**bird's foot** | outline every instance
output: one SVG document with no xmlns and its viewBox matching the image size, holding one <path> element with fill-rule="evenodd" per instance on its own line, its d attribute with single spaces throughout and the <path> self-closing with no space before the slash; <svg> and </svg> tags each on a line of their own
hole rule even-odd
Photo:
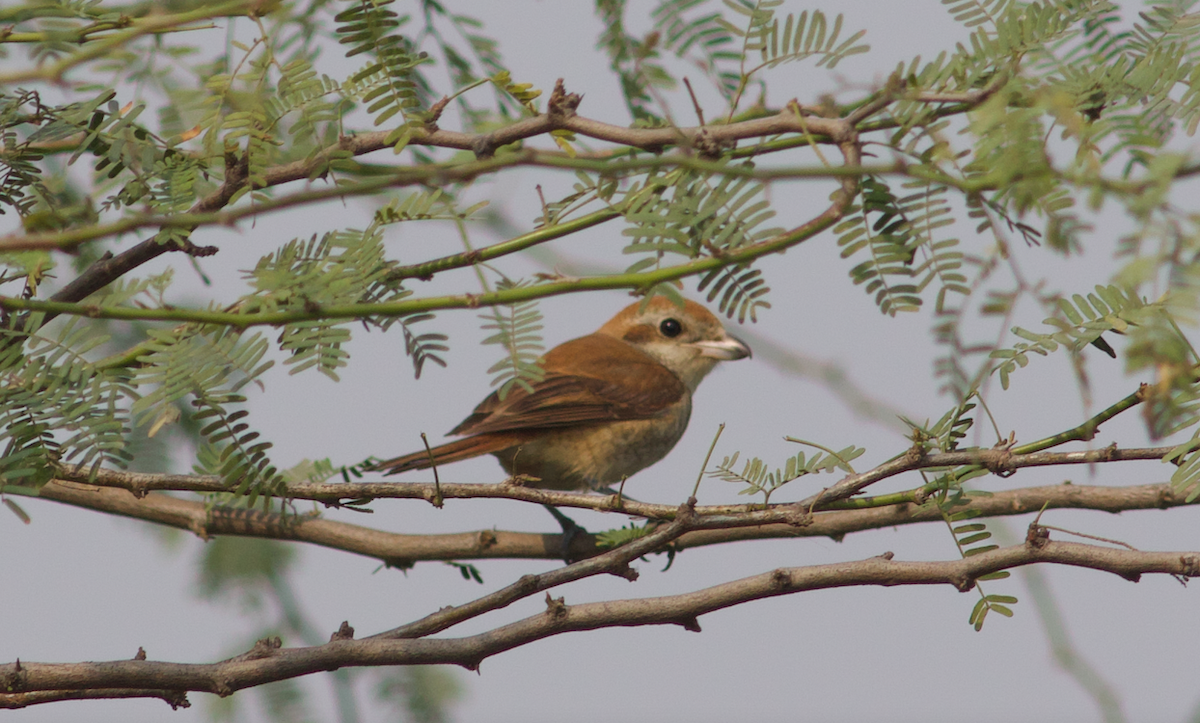
<svg viewBox="0 0 1200 723">
<path fill-rule="evenodd" d="M 564 562 L 568 564 L 573 562 L 570 555 L 570 549 L 577 536 L 589 534 L 587 530 L 552 505 L 544 504 L 544 506 L 559 524 L 562 529 L 560 552 Z"/>
</svg>

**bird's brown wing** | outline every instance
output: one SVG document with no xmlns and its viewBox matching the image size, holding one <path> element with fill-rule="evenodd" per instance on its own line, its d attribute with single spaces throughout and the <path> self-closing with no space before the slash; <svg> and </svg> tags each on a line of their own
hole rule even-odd
<svg viewBox="0 0 1200 723">
<path fill-rule="evenodd" d="M 528 391 L 518 386 L 511 389 L 502 401 L 496 392 L 487 398 L 450 434 L 475 435 L 545 428 L 556 428 L 622 420 L 647 419 L 660 415 L 686 396 L 687 390 L 679 378 L 651 357 L 630 345 L 608 336 L 594 334 L 564 343 L 548 353 L 542 364 L 547 376 Z"/>
</svg>

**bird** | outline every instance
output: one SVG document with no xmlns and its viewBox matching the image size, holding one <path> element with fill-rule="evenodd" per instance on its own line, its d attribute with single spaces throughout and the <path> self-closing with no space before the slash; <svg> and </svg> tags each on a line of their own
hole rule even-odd
<svg viewBox="0 0 1200 723">
<path fill-rule="evenodd" d="M 687 428 L 696 387 L 719 362 L 751 357 L 750 347 L 726 331 L 717 317 L 699 303 L 684 299 L 682 305 L 661 295 L 628 305 L 594 333 L 559 344 L 538 360 L 545 376 L 526 387 L 514 384 L 505 395 L 494 391 L 448 434 L 464 437 L 442 445 L 371 464 L 368 469 L 393 474 L 447 464 L 487 454 L 494 455 L 510 478 L 520 476 L 526 486 L 556 490 L 596 490 L 608 488 L 665 457 Z"/>
</svg>

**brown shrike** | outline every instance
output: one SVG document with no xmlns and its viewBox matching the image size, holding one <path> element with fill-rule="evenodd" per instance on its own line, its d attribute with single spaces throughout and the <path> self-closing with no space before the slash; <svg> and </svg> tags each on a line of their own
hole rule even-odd
<svg viewBox="0 0 1200 723">
<path fill-rule="evenodd" d="M 591 335 L 571 340 L 552 349 L 540 361 L 546 376 L 529 391 L 515 385 L 502 400 L 495 391 L 475 408 L 474 412 L 449 433 L 465 438 L 374 464 L 372 468 L 392 474 L 449 463 L 486 454 L 495 455 L 507 474 L 537 478 L 530 486 L 561 490 L 596 489 L 615 484 L 663 458 L 678 442 L 686 428 L 691 411 L 692 396 L 699 383 L 719 361 L 746 358 L 752 353 L 746 344 L 727 333 L 718 319 L 701 305 L 687 300 L 682 309 L 664 297 L 653 297 L 642 309 L 642 301 L 628 306 Z"/>
</svg>

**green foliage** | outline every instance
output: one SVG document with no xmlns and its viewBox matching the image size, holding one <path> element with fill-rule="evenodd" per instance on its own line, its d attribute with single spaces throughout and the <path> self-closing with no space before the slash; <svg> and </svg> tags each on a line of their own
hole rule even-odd
<svg viewBox="0 0 1200 723">
<path fill-rule="evenodd" d="M 482 329 L 494 332 L 483 340 L 483 344 L 502 346 L 506 354 L 488 369 L 488 373 L 494 375 L 490 386 L 499 387 L 498 392 L 502 400 L 515 385 L 532 392 L 532 385 L 544 379 L 545 373 L 537 362 L 545 348 L 542 342 L 542 316 L 534 300 L 495 308 L 491 313 L 479 315 L 485 322 Z M 525 287 L 526 282 L 514 282 L 506 279 L 496 285 L 500 289 Z"/>
<path fill-rule="evenodd" d="M 279 123 L 293 113 L 288 129 L 294 149 L 309 149 L 306 158 L 313 158 L 322 145 L 326 145 L 335 139 L 330 136 L 347 104 L 343 99 L 333 103 L 327 98 L 340 91 L 342 86 L 327 75 L 319 74 L 308 58 L 298 57 L 281 66 L 275 96 L 266 102 L 267 114 Z"/>
<path fill-rule="evenodd" d="M 35 91 L 21 90 L 14 94 L 0 91 L 0 146 L 6 151 L 0 169 L 0 215 L 7 214 L 9 207 L 22 217 L 28 217 L 40 196 L 49 195 L 42 182 L 42 170 L 39 163 L 44 156 L 31 148 L 36 139 L 29 138 L 22 140 L 14 130 L 26 113 L 26 107 L 38 102 L 39 95 Z"/>
<path fill-rule="evenodd" d="M 911 228 L 905 219 L 899 201 L 884 182 L 869 176 L 862 181 L 861 204 L 853 207 L 847 218 L 835 227 L 842 258 L 849 258 L 863 251 L 868 258 L 852 268 L 850 274 L 855 284 L 864 286 L 882 312 L 892 316 L 901 311 L 916 311 L 921 305 L 917 284 L 911 283 L 916 250 L 912 243 Z M 897 278 L 909 283 L 896 283 Z"/>
<path fill-rule="evenodd" d="M 55 336 L 0 329 L 0 398 L 0 488 L 11 485 L 37 489 L 52 477 L 55 463 L 67 463 L 94 470 L 104 463 L 122 467 L 127 463 L 126 440 L 129 424 L 128 404 L 136 396 L 125 370 L 102 370 L 88 360 L 87 354 L 107 342 L 107 337 L 86 324 L 74 323 L 63 326 Z"/>
<path fill-rule="evenodd" d="M 740 452 L 725 457 L 714 470 L 706 471 L 705 475 L 729 482 L 746 485 L 738 494 L 745 495 L 764 494 L 763 505 L 769 504 L 770 496 L 778 489 L 789 482 L 809 474 L 840 471 L 854 474 L 850 463 L 867 451 L 852 445 L 836 452 L 825 448 L 809 457 L 802 452 L 785 460 L 783 469 L 770 470 L 766 462 L 756 457 L 748 459 L 739 473 L 736 468 Z"/>
<path fill-rule="evenodd" d="M 336 15 L 338 41 L 346 47 L 346 57 L 365 55 L 371 58 L 367 65 L 350 77 L 349 83 L 356 85 L 358 96 L 373 116 L 375 125 L 382 125 L 399 113 L 405 118 L 419 107 L 418 85 L 413 73 L 418 65 L 426 61 L 428 55 L 415 49 L 410 40 L 395 32 L 409 20 L 388 8 L 392 0 L 347 0 L 350 7 Z"/>
<path fill-rule="evenodd" d="M 924 452 L 932 451 L 949 452 L 957 449 L 960 441 L 964 439 L 974 423 L 974 418 L 971 414 L 977 406 L 971 399 L 978 392 L 971 392 L 960 402 L 947 412 L 933 425 L 917 423 L 905 417 L 900 418 L 910 428 L 909 439 Z"/>
<path fill-rule="evenodd" d="M 709 76 L 725 97 L 731 98 L 738 89 L 742 78 L 735 67 L 742 57 L 739 47 L 735 47 L 737 28 L 731 29 L 720 13 L 703 7 L 708 4 L 706 0 L 667 0 L 659 4 L 651 14 L 651 19 L 660 32 L 662 45 L 678 57 L 689 59 Z M 700 16 L 688 17 L 687 13 L 698 9 Z"/>
<path fill-rule="evenodd" d="M 646 536 L 653 532 L 658 523 L 656 522 L 648 521 L 644 524 L 639 526 L 635 522 L 618 528 L 607 530 L 596 534 L 596 546 L 602 549 L 613 549 Z"/>
<path fill-rule="evenodd" d="M 991 543 L 984 544 L 991 538 L 991 533 L 983 522 L 969 522 L 980 517 L 979 510 L 968 509 L 950 513 L 947 505 L 939 501 L 945 522 L 951 531 L 960 554 L 965 558 L 998 549 L 998 545 Z M 1013 612 L 1010 606 L 1018 602 L 1016 596 L 989 594 L 985 593 L 981 584 L 985 581 L 1004 579 L 1010 577 L 1010 573 L 1004 570 L 977 577 L 976 585 L 980 598 L 973 608 L 968 621 L 978 633 L 982 628 L 986 617 L 991 611 L 1012 618 Z M 976 496 L 981 493 L 973 492 Z"/>
<path fill-rule="evenodd" d="M 202 427 L 199 432 L 203 444 L 198 452 L 196 468 L 199 473 L 221 475 L 235 495 L 244 496 L 251 507 L 261 494 L 268 498 L 276 493 L 283 480 L 266 455 L 271 443 L 259 440 L 260 434 L 249 427 L 248 412 L 240 407 L 247 399 L 239 392 L 273 365 L 273 361 L 263 359 L 269 345 L 260 333 L 244 336 L 230 329 L 184 326 L 168 332 L 153 330 L 149 332 L 152 341 L 144 346 L 134 380 L 137 385 L 151 390 L 133 403 L 131 412 L 138 425 L 152 421 L 155 426 L 180 416 L 175 404 L 186 396 L 195 410 L 193 417 Z"/>
<path fill-rule="evenodd" d="M 660 125 L 665 121 L 651 109 L 654 99 L 651 90 L 655 88 L 673 88 L 676 84 L 675 78 L 657 61 L 659 56 L 654 36 L 639 40 L 627 32 L 625 22 L 626 0 L 596 0 L 595 6 L 604 28 L 598 40 L 598 47 L 606 52 L 610 60 L 612 70 L 617 74 L 626 105 L 635 122 L 651 126 Z"/>
<path fill-rule="evenodd" d="M 1173 450 L 1162 459 L 1163 463 L 1174 464 L 1176 468 L 1171 477 L 1171 484 L 1177 494 L 1182 495 L 1189 504 L 1200 497 L 1200 450 L 1200 437 L 1193 435 L 1193 437 Z"/>
<path fill-rule="evenodd" d="M 972 498 L 992 494 L 985 491 L 965 489 L 964 483 L 990 474 L 983 466 L 968 466 L 959 468 L 930 468 L 923 471 L 935 477 L 924 485 L 923 492 L 928 495 L 928 504 L 936 506 L 952 535 L 960 555 L 965 558 L 999 548 L 995 543 L 987 543 L 992 534 L 983 522 L 973 522 L 982 515 L 978 509 L 970 507 Z M 919 424 L 906 418 L 901 418 L 910 428 L 910 438 L 921 453 L 956 451 L 974 423 L 973 413 L 978 405 L 973 401 L 978 395 L 978 390 L 971 390 L 963 399 L 933 424 Z M 1016 597 L 984 593 L 981 582 L 1009 578 L 1009 571 L 997 571 L 977 578 L 975 586 L 981 596 L 969 615 L 969 622 L 977 631 L 981 630 L 986 616 L 992 611 L 1011 618 L 1013 610 L 1006 606 L 1017 603 Z"/>
<path fill-rule="evenodd" d="M 817 67 L 833 68 L 846 57 L 867 52 L 870 47 L 856 42 L 866 34 L 862 29 L 842 41 L 843 14 L 837 15 L 831 26 L 825 14 L 818 10 L 804 11 L 798 16 L 789 13 L 781 24 L 773 9 L 783 4 L 781 0 L 761 0 L 752 7 L 743 0 L 722 0 L 727 7 L 747 18 L 748 26 L 744 32 L 732 24 L 726 24 L 728 30 L 744 40 L 744 53 L 759 52 L 762 63 L 759 68 L 768 68 L 818 55 Z"/>
<path fill-rule="evenodd" d="M 1008 389 L 1010 375 L 1018 367 L 1025 367 L 1029 362 L 1029 354 L 1048 356 L 1062 346 L 1072 354 L 1079 354 L 1087 345 L 1095 343 L 1104 332 L 1133 332 L 1157 314 L 1161 306 L 1149 304 L 1130 291 L 1114 285 L 1106 286 L 1097 285 L 1094 293 L 1085 296 L 1076 293 L 1070 299 L 1059 298 L 1055 307 L 1060 315 L 1046 318 L 1043 323 L 1056 329 L 1053 333 L 1038 334 L 1016 326 L 1011 332 L 1023 341 L 1009 348 L 992 350 L 990 357 L 998 362 L 994 367 L 1003 388 Z"/>
<path fill-rule="evenodd" d="M 319 310 L 322 305 L 358 302 L 368 293 L 384 285 L 388 270 L 385 264 L 381 235 L 375 226 L 365 232 L 341 231 L 324 234 L 320 239 L 315 235 L 305 242 L 295 238 L 274 253 L 262 258 L 249 276 L 257 292 L 247 307 L 260 311 L 301 308 Z M 286 324 L 278 337 L 279 348 L 291 355 L 287 361 L 293 374 L 315 367 L 334 380 L 339 379 L 335 370 L 345 365 L 348 354 L 343 348 L 350 338 L 348 323 L 327 319 Z M 392 300 L 407 295 L 403 290 L 395 289 L 385 297 Z"/>
<path fill-rule="evenodd" d="M 462 576 L 464 580 L 473 581 L 479 584 L 483 584 L 482 576 L 479 570 L 475 565 L 466 563 L 461 563 L 453 561 L 447 561 L 446 564 L 458 570 Z"/>
<path fill-rule="evenodd" d="M 622 233 L 634 239 L 622 253 L 643 256 L 627 268 L 627 274 L 662 267 L 670 255 L 691 259 L 710 255 L 717 256 L 780 234 L 780 228 L 760 228 L 776 214 L 764 197 L 765 186 L 750 179 L 673 170 L 661 176 L 653 176 L 625 193 L 624 216 L 631 226 Z M 720 297 L 720 310 L 731 317 L 756 319 L 757 309 L 770 307 L 764 297 L 769 290 L 761 278 L 761 272 L 744 264 L 715 269 L 702 278 L 698 287 L 701 292 L 709 287 L 709 302 Z"/>
<path fill-rule="evenodd" d="M 701 278 L 697 290 L 703 292 L 708 287 L 707 301 L 711 303 L 719 298 L 718 307 L 719 311 L 732 318 L 736 315 L 738 322 L 743 323 L 748 315 L 752 321 L 757 321 L 757 311 L 761 308 L 770 308 L 770 303 L 762 299 L 771 289 L 765 285 L 761 270 L 742 265 L 735 265 L 715 269 Z"/>
</svg>

